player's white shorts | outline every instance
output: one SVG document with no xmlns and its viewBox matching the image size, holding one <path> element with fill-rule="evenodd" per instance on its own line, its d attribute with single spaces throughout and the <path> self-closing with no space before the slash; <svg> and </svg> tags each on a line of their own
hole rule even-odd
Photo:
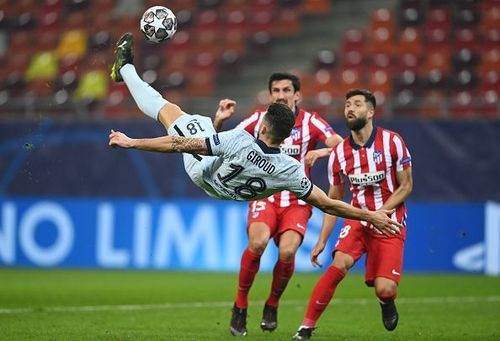
<svg viewBox="0 0 500 341">
<path fill-rule="evenodd" d="M 176 120 L 173 123 L 168 129 L 168 135 L 173 136 L 193 137 L 198 138 L 210 137 L 214 134 L 216 134 L 211 118 L 205 116 L 199 115 L 184 114 Z M 212 156 L 198 155 L 183 153 L 183 158 L 185 171 L 195 184 L 205 190 L 209 195 L 213 196 L 213 189 L 203 181 L 203 171 L 209 168 L 216 157 Z"/>
</svg>

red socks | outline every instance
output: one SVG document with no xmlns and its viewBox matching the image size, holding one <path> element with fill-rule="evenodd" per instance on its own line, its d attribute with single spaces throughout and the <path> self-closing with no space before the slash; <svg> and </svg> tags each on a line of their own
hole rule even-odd
<svg viewBox="0 0 500 341">
<path fill-rule="evenodd" d="M 236 306 L 243 309 L 248 307 L 248 294 L 258 271 L 259 270 L 261 255 L 256 254 L 246 248 L 242 255 L 239 275 L 239 279 L 237 295 L 236 300 Z"/>
<path fill-rule="evenodd" d="M 329 266 L 328 268 L 317 283 L 312 293 L 302 325 L 310 328 L 314 328 L 317 321 L 331 300 L 337 286 L 346 274 L 334 266 Z"/>
<path fill-rule="evenodd" d="M 271 292 L 267 300 L 266 299 L 266 304 L 274 307 L 278 307 L 279 300 L 287 285 L 294 272 L 294 260 L 288 262 L 278 259 L 273 271 L 273 278 Z"/>
</svg>

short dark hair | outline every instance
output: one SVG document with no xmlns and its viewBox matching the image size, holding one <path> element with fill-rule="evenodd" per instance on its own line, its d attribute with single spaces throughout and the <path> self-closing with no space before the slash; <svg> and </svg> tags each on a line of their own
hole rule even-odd
<svg viewBox="0 0 500 341">
<path fill-rule="evenodd" d="M 374 110 L 376 107 L 376 99 L 372 92 L 368 90 L 364 89 L 350 89 L 346 94 L 345 98 L 346 100 L 352 97 L 357 95 L 361 95 L 364 96 L 366 102 L 369 102 L 372 106 Z"/>
<path fill-rule="evenodd" d="M 292 129 L 295 123 L 295 115 L 291 109 L 286 105 L 279 103 L 272 103 L 268 108 L 266 113 L 264 119 L 271 131 L 270 136 L 274 143 L 279 143 L 289 136 Z"/>
<path fill-rule="evenodd" d="M 292 83 L 295 92 L 300 91 L 301 84 L 300 83 L 300 79 L 296 76 L 292 74 L 283 72 L 278 72 L 280 73 L 274 73 L 270 76 L 268 84 L 269 91 L 271 92 L 272 84 L 273 82 L 283 80 L 290 80 Z"/>
</svg>

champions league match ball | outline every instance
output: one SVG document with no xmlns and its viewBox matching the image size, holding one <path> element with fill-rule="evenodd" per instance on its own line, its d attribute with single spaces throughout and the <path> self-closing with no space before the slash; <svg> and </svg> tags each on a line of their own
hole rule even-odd
<svg viewBox="0 0 500 341">
<path fill-rule="evenodd" d="M 161 6 L 154 6 L 147 9 L 144 13 L 140 21 L 140 28 L 147 40 L 156 43 L 160 43 L 173 37 L 177 29 L 177 19 L 173 12 L 168 8 Z"/>
</svg>

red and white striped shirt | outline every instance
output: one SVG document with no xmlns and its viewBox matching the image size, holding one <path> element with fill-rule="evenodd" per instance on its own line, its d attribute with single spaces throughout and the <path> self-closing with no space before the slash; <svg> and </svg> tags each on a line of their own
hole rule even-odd
<svg viewBox="0 0 500 341">
<path fill-rule="evenodd" d="M 295 124 L 289 137 L 285 139 L 281 145 L 282 152 L 295 158 L 301 162 L 308 177 L 310 177 L 310 169 L 304 165 L 304 158 L 307 152 L 315 148 L 318 141 L 324 141 L 335 134 L 331 126 L 315 112 L 311 112 L 301 109 L 297 109 Z M 265 110 L 257 110 L 256 112 L 241 122 L 236 128 L 244 129 L 251 134 L 256 137 L 261 126 L 263 118 L 266 112 Z M 287 207 L 293 204 L 306 205 L 303 200 L 298 200 L 293 194 L 288 191 L 283 191 L 265 199 L 272 203 L 274 203 L 280 207 Z"/>
<path fill-rule="evenodd" d="M 398 187 L 396 173 L 411 167 L 411 156 L 401 136 L 394 132 L 381 128 L 374 127 L 373 131 L 365 146 L 360 146 L 355 143 L 351 136 L 345 139 L 334 148 L 329 158 L 329 180 L 331 185 L 338 185 L 344 182 L 346 176 L 350 182 L 350 189 L 353 195 L 351 204 L 356 207 L 371 210 L 379 210 L 387 200 Z M 396 210 L 396 219 L 404 224 L 407 210 L 403 202 Z"/>
</svg>

